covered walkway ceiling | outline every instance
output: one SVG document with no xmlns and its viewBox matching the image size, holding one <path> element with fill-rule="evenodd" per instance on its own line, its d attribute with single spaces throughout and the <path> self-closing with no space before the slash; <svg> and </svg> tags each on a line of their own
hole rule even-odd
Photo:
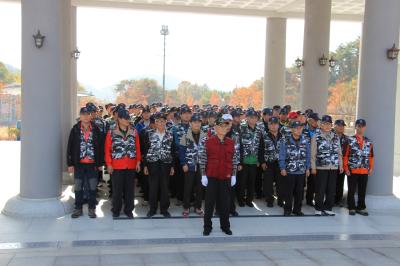
<svg viewBox="0 0 400 266">
<path fill-rule="evenodd" d="M 127 8 L 162 11 L 189 12 L 219 14 L 256 16 L 275 17 L 300 18 L 304 18 L 305 0 L 72 0 L 73 4 L 77 6 L 91 6 L 104 7 Z M 332 0 L 332 19 L 339 20 L 350 20 L 361 21 L 363 17 L 364 7 L 364 0 Z"/>
</svg>

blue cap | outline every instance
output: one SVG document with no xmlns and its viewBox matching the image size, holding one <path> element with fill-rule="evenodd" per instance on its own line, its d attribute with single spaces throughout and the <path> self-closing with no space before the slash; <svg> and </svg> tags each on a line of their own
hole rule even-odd
<svg viewBox="0 0 400 266">
<path fill-rule="evenodd" d="M 267 115 L 272 116 L 273 114 L 273 109 L 269 108 L 264 108 L 262 112 L 263 115 Z"/>
<path fill-rule="evenodd" d="M 246 113 L 246 116 L 249 117 L 254 117 L 254 116 L 258 117 L 258 113 L 253 109 L 249 109 Z"/>
<path fill-rule="evenodd" d="M 89 109 L 86 107 L 82 107 L 80 110 L 80 114 L 90 114 L 91 113 Z"/>
<path fill-rule="evenodd" d="M 344 120 L 340 119 L 339 119 L 335 121 L 335 125 L 342 126 L 346 126 L 346 124 Z"/>
<path fill-rule="evenodd" d="M 324 115 L 321 120 L 322 123 L 332 123 L 332 117 L 328 115 Z"/>
<path fill-rule="evenodd" d="M 308 118 L 310 118 L 314 120 L 319 121 L 320 119 L 318 115 L 318 113 L 312 113 L 310 114 L 309 114 Z"/>
<path fill-rule="evenodd" d="M 355 122 L 355 126 L 360 126 L 365 127 L 366 125 L 366 121 L 363 119 L 357 119 Z"/>
<path fill-rule="evenodd" d="M 201 123 L 202 119 L 202 118 L 200 114 L 198 113 L 194 113 L 191 118 L 191 122 L 200 121 Z"/>
<path fill-rule="evenodd" d="M 295 128 L 300 126 L 304 126 L 304 124 L 299 121 L 295 121 L 290 124 L 290 128 Z"/>
<path fill-rule="evenodd" d="M 279 124 L 280 120 L 279 122 L 279 118 L 275 117 L 271 117 L 268 122 L 269 124 L 273 124 L 274 123 Z"/>
</svg>

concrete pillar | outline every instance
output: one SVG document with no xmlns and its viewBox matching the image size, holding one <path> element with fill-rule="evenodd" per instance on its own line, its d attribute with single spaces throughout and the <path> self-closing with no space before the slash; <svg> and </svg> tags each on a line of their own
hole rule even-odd
<svg viewBox="0 0 400 266">
<path fill-rule="evenodd" d="M 78 106 L 77 89 L 78 85 L 77 78 L 77 60 L 72 60 L 71 63 L 71 113 L 72 111 L 71 120 L 71 125 L 75 123 L 76 122 L 75 120 L 78 116 Z M 77 47 L 77 7 L 72 5 L 71 10 L 71 51 L 75 50 Z"/>
<path fill-rule="evenodd" d="M 328 64 L 324 66 L 319 66 L 319 58 L 324 55 L 329 58 L 330 20 L 331 22 L 331 0 L 305 0 L 304 35 L 303 58 L 305 63 L 302 69 L 302 78 L 301 93 L 302 110 L 310 108 L 322 115 L 326 113 L 328 98 L 329 68 Z"/>
<path fill-rule="evenodd" d="M 285 64 L 286 56 L 286 18 L 267 18 L 266 37 L 265 67 L 264 82 L 263 107 L 269 107 L 278 104 L 280 105 L 284 103 L 285 81 L 285 72 L 286 68 Z"/>
<path fill-rule="evenodd" d="M 362 35 L 359 80 L 359 92 L 357 117 L 366 119 L 367 123 L 367 128 L 366 135 L 374 142 L 375 170 L 369 180 L 368 189 L 368 193 L 374 195 L 391 195 L 393 192 L 393 172 L 394 150 L 396 98 L 397 74 L 398 61 L 387 59 L 386 52 L 392 45 L 395 42 L 398 48 L 399 37 L 400 17 L 400 1 L 396 0 L 366 0 Z"/>
<path fill-rule="evenodd" d="M 3 210 L 4 214 L 16 217 L 33 217 L 64 216 L 72 207 L 65 198 L 61 198 L 61 183 L 63 159 L 62 152 L 66 133 L 64 131 L 70 124 L 70 113 L 71 95 L 70 90 L 71 82 L 70 19 L 70 0 L 21 0 L 22 14 L 22 128 L 21 155 L 20 194 L 9 200 Z M 32 37 L 39 29 L 45 37 L 43 48 L 36 48 Z"/>
</svg>

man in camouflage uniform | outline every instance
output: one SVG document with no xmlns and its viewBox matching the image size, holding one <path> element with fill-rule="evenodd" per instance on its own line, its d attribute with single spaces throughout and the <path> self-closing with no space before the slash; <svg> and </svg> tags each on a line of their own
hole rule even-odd
<svg viewBox="0 0 400 266">
<path fill-rule="evenodd" d="M 319 123 L 320 119 L 318 113 L 310 113 L 307 119 L 307 123 L 303 130 L 303 134 L 306 138 L 310 145 L 311 145 L 311 140 L 314 135 L 320 131 L 319 127 Z M 315 180 L 316 176 L 315 175 L 311 173 L 307 178 L 307 182 L 306 187 L 307 185 L 306 196 L 306 204 L 312 207 L 316 206 L 315 205 L 314 203 L 315 191 Z"/>
<path fill-rule="evenodd" d="M 336 181 L 338 172 L 342 173 L 343 171 L 342 154 L 339 137 L 332 131 L 332 118 L 328 115 L 324 115 L 321 120 L 321 130 L 314 135 L 311 141 L 311 173 L 316 176 L 315 181 L 315 188 L 316 192 L 315 201 L 315 215 L 318 216 L 325 215 L 334 216 L 335 214 L 332 210 L 334 203 L 334 199 L 336 187 Z"/>
<path fill-rule="evenodd" d="M 91 120 L 90 111 L 87 107 L 80 108 L 80 120 L 71 130 L 68 141 L 67 150 L 67 157 L 68 173 L 74 173 L 74 179 L 75 185 L 74 189 L 75 193 L 75 208 L 71 216 L 73 218 L 78 218 L 83 214 L 82 209 L 84 201 L 84 187 L 87 186 L 88 196 L 88 201 L 89 209 L 88 213 L 90 218 L 96 218 L 95 208 L 97 203 L 96 200 L 97 172 L 101 167 L 103 159 L 103 154 L 100 142 L 100 134 L 99 130 Z"/>
<path fill-rule="evenodd" d="M 303 212 L 301 211 L 304 188 L 304 183 L 305 177 L 308 177 L 310 173 L 310 144 L 302 133 L 303 128 L 303 124 L 297 121 L 296 121 L 291 124 L 292 135 L 288 138 L 282 139 L 279 154 L 279 164 L 284 188 L 283 189 L 285 195 L 284 198 L 285 202 L 284 207 L 284 216 L 290 216 L 292 213 L 297 216 L 304 216 Z M 293 195 L 294 197 L 294 204 L 293 201 Z"/>
<path fill-rule="evenodd" d="M 251 109 L 246 112 L 246 123 L 243 124 L 240 129 L 241 136 L 240 137 L 240 153 L 241 157 L 240 164 L 242 168 L 239 175 L 239 185 L 238 202 L 239 206 L 243 207 L 245 201 L 247 206 L 253 207 L 253 202 L 255 187 L 255 180 L 257 173 L 257 169 L 260 165 L 258 160 L 259 156 L 260 146 L 262 135 L 261 131 L 255 126 L 258 120 L 258 114 L 253 110 Z"/>
<path fill-rule="evenodd" d="M 140 142 L 138 132 L 131 126 L 129 112 L 125 109 L 120 109 L 118 112 L 118 126 L 110 130 L 107 134 L 105 145 L 105 159 L 107 167 L 107 171 L 112 175 L 113 182 L 112 183 L 113 190 L 112 199 L 112 212 L 114 219 L 120 216 L 122 205 L 122 200 L 124 200 L 124 212 L 127 217 L 131 219 L 133 218 L 134 203 L 134 181 L 136 173 L 140 171 L 141 152 L 140 147 Z"/>
<path fill-rule="evenodd" d="M 339 138 L 341 147 L 342 149 L 342 155 L 344 155 L 347 147 L 348 140 L 348 136 L 344 133 L 346 125 L 346 123 L 342 120 L 340 119 L 335 121 L 334 131 Z M 342 201 L 343 199 L 344 181 L 345 177 L 345 173 L 343 171 L 342 173 L 338 172 L 338 175 L 336 185 L 335 201 L 334 201 L 336 206 L 343 207 Z"/>
<path fill-rule="evenodd" d="M 181 206 L 183 202 L 184 180 L 184 173 L 182 170 L 179 159 L 179 151 L 180 141 L 183 135 L 187 133 L 189 128 L 192 114 L 191 109 L 187 105 L 183 105 L 180 110 L 181 122 L 172 128 L 172 132 L 174 139 L 175 146 L 174 151 L 175 149 L 174 160 L 174 166 L 176 170 L 175 176 L 172 180 L 171 185 L 171 191 L 173 196 L 176 196 L 177 201 L 176 204 L 177 206 Z"/>
<path fill-rule="evenodd" d="M 366 209 L 365 199 L 368 177 L 372 173 L 374 165 L 374 155 L 372 142 L 369 138 L 365 137 L 366 121 L 363 119 L 357 119 L 355 123 L 356 133 L 354 136 L 349 137 L 344 159 L 344 169 L 345 169 L 348 182 L 348 207 L 350 215 L 354 215 L 357 213 L 364 216 L 369 216 L 368 212 Z M 358 201 L 356 207 L 354 196 L 357 188 L 358 195 Z"/>
<path fill-rule="evenodd" d="M 276 189 L 276 194 L 278 198 L 278 205 L 282 207 L 283 202 L 282 195 L 282 184 L 280 175 L 279 160 L 279 151 L 280 143 L 282 140 L 282 136 L 279 130 L 279 118 L 270 116 L 267 126 L 267 130 L 263 131 L 263 136 L 259 161 L 261 162 L 261 166 L 263 170 L 263 189 L 268 207 L 273 207 L 274 199 L 274 182 Z"/>
<path fill-rule="evenodd" d="M 165 217 L 172 217 L 168 211 L 170 205 L 169 194 L 169 176 L 174 175 L 173 156 L 175 152 L 175 147 L 172 133 L 166 130 L 166 118 L 165 114 L 159 113 L 154 114 L 155 124 L 155 130 L 150 130 L 145 138 L 143 150 L 144 153 L 143 157 L 144 171 L 145 175 L 148 175 L 149 187 L 149 199 L 150 209 L 146 217 L 151 217 L 155 215 L 158 207 L 158 199 L 160 195 L 160 213 Z"/>
<path fill-rule="evenodd" d="M 204 142 L 207 137 L 205 133 L 201 131 L 201 118 L 199 113 L 194 113 L 191 119 L 190 127 L 187 133 L 183 135 L 180 141 L 179 154 L 180 161 L 185 177 L 184 184 L 183 211 L 182 216 L 187 217 L 190 212 L 190 201 L 194 194 L 195 201 L 194 206 L 195 212 L 199 215 L 203 215 L 204 213 L 202 209 L 203 189 L 204 190 L 201 184 L 201 172 L 199 164 L 199 150 L 201 145 L 204 145 Z"/>
</svg>

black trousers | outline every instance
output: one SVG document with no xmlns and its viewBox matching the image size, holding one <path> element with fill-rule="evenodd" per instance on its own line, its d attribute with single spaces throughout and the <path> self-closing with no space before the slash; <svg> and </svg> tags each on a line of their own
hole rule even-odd
<svg viewBox="0 0 400 266">
<path fill-rule="evenodd" d="M 148 163 L 148 168 L 149 174 L 148 178 L 149 186 L 149 199 L 150 211 L 155 213 L 158 208 L 158 198 L 160 202 L 160 213 L 164 213 L 167 212 L 170 205 L 169 194 L 169 177 L 171 166 L 171 164 L 160 162 L 153 163 Z"/>
<path fill-rule="evenodd" d="M 311 173 L 307 179 L 306 199 L 307 204 L 309 204 L 313 202 L 315 195 L 315 175 L 312 174 Z"/>
<path fill-rule="evenodd" d="M 263 193 L 263 179 L 262 181 L 263 172 L 262 168 L 259 166 L 258 168 L 257 166 L 257 171 L 255 179 L 255 191 L 257 198 L 261 198 Z"/>
<path fill-rule="evenodd" d="M 238 202 L 242 202 L 246 201 L 246 203 L 251 204 L 254 198 L 255 179 L 257 174 L 257 165 L 243 164 L 243 168 L 239 173 L 239 184 Z"/>
<path fill-rule="evenodd" d="M 345 173 L 340 173 L 338 172 L 337 180 L 336 185 L 335 202 L 337 204 L 338 204 L 343 200 L 344 186 Z"/>
<path fill-rule="evenodd" d="M 201 183 L 201 174 L 200 169 L 198 166 L 196 171 L 189 171 L 185 173 L 184 188 L 184 196 L 183 205 L 184 209 L 189 209 L 192 196 L 195 195 L 195 202 L 194 207 L 197 209 L 201 209 L 202 205 L 203 194 L 204 188 Z"/>
<path fill-rule="evenodd" d="M 318 211 L 325 211 L 323 210 L 331 211 L 333 207 L 334 203 L 334 199 L 336 188 L 336 181 L 338 173 L 338 170 L 317 170 L 317 174 L 315 180 L 315 189 L 316 193 L 315 198 L 315 209 Z"/>
<path fill-rule="evenodd" d="M 136 173 L 134 169 L 126 169 L 122 170 L 114 169 L 112 176 L 113 180 L 112 184 L 113 188 L 112 201 L 112 212 L 119 214 L 122 208 L 122 202 L 124 202 L 124 213 L 131 213 L 134 209 L 134 192 L 135 188 L 134 181 Z"/>
<path fill-rule="evenodd" d="M 230 209 L 231 179 L 221 180 L 212 177 L 208 177 L 208 184 L 206 188 L 205 201 L 204 229 L 212 229 L 212 217 L 214 213 L 214 209 L 217 204 L 218 208 L 221 229 L 225 230 L 230 229 L 229 215 Z"/>
<path fill-rule="evenodd" d="M 275 184 L 276 190 L 276 194 L 278 198 L 278 202 L 282 202 L 281 188 L 282 184 L 281 183 L 282 177 L 281 179 L 280 172 L 279 164 L 277 161 L 272 163 L 267 164 L 267 168 L 266 169 L 263 173 L 263 186 L 264 196 L 266 197 L 266 201 L 269 203 L 273 203 L 274 201 L 274 182 Z"/>
<path fill-rule="evenodd" d="M 362 210 L 366 209 L 365 200 L 367 186 L 368 178 L 368 174 L 351 174 L 351 175 L 347 177 L 348 185 L 348 198 L 347 196 L 348 208 L 350 210 Z M 355 203 L 355 194 L 357 188 L 358 194 L 358 202 L 356 207 Z"/>
<path fill-rule="evenodd" d="M 173 177 L 169 186 L 170 187 L 171 195 L 180 201 L 183 201 L 184 193 L 184 180 L 185 174 L 182 169 L 182 167 L 180 163 L 179 158 L 175 158 L 174 162 L 174 166 L 175 172 Z"/>
<path fill-rule="evenodd" d="M 290 212 L 295 212 L 293 213 L 299 212 L 301 211 L 303 195 L 304 193 L 304 185 L 305 175 L 303 174 L 289 174 L 286 176 L 282 176 L 283 183 L 284 200 L 285 200 L 284 207 L 285 211 Z M 294 203 L 293 201 L 294 198 Z"/>
<path fill-rule="evenodd" d="M 75 187 L 74 185 L 75 199 L 75 209 L 82 209 L 84 202 L 84 188 L 88 189 L 87 193 L 88 197 L 87 199 L 89 207 L 89 209 L 95 209 L 97 204 L 96 197 L 96 190 L 98 182 L 98 175 L 97 170 L 95 164 L 80 164 L 74 167 L 74 181 Z"/>
</svg>

